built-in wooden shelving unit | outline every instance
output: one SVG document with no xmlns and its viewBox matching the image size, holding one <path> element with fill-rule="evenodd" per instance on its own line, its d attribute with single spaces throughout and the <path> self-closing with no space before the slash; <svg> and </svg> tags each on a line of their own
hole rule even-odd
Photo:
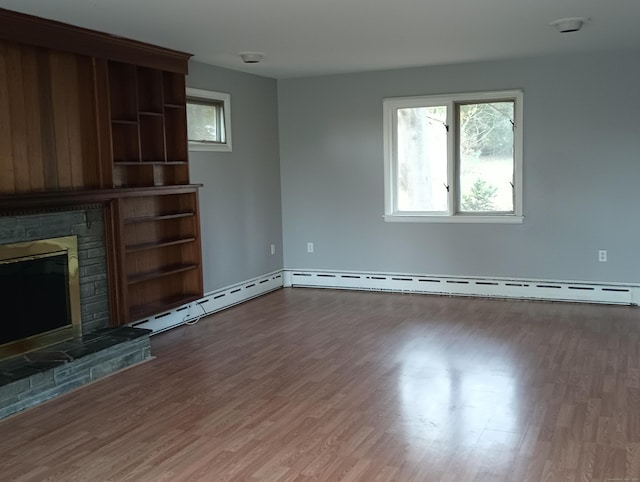
<svg viewBox="0 0 640 482">
<path fill-rule="evenodd" d="M 186 106 L 184 75 L 114 61 L 110 61 L 107 66 L 109 79 L 110 111 L 114 168 L 114 187 L 164 186 L 185 184 L 189 183 L 188 170 L 188 154 L 186 138 Z"/>
<path fill-rule="evenodd" d="M 159 300 L 172 300 L 170 304 L 177 305 L 191 301 L 201 296 L 202 292 L 201 254 L 197 202 L 197 191 L 192 192 L 124 198 L 120 203 L 124 250 L 122 269 L 127 281 L 127 289 L 125 295 L 129 309 L 128 315 L 130 319 L 153 314 Z"/>
<path fill-rule="evenodd" d="M 8 155 L 0 158 L 0 213 L 23 208 L 35 209 L 98 202 L 105 206 L 112 325 L 125 324 L 199 298 L 203 292 L 198 207 L 198 186 L 189 184 L 185 81 L 189 54 L 0 9 L 0 87 L 9 105 L 0 116 L 0 123 L 9 127 L 0 134 L 0 149 Z"/>
</svg>

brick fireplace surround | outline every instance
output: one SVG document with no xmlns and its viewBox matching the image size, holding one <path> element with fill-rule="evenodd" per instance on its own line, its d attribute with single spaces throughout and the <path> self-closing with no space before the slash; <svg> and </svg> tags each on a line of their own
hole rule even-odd
<svg viewBox="0 0 640 482">
<path fill-rule="evenodd" d="M 149 331 L 127 327 L 109 328 L 109 300 L 103 208 L 98 204 L 62 208 L 34 213 L 19 213 L 0 217 L 0 244 L 5 244 L 72 235 L 77 235 L 78 249 L 82 337 L 60 343 L 25 354 L 0 361 L 0 419 L 122 369 L 150 358 Z"/>
</svg>

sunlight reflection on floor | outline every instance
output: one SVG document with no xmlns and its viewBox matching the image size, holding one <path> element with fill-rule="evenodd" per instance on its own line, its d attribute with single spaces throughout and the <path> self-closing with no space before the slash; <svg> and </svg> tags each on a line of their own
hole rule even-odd
<svg viewBox="0 0 640 482">
<path fill-rule="evenodd" d="M 497 445 L 503 446 L 519 442 L 513 437 L 500 437 L 490 432 L 519 432 L 523 429 L 515 391 L 516 382 L 513 376 L 504 370 L 497 370 L 482 366 L 460 368 L 456 366 L 455 353 L 431 346 L 419 347 L 412 343 L 411 348 L 402 351 L 402 359 L 398 379 L 398 391 L 404 430 L 408 441 L 414 444 L 422 440 L 426 444 L 437 442 L 448 442 L 459 447 L 490 449 Z"/>
</svg>

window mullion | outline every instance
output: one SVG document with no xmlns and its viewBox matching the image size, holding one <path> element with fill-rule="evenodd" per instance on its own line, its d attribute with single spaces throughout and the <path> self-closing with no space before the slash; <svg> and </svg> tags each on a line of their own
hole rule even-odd
<svg viewBox="0 0 640 482">
<path fill-rule="evenodd" d="M 398 212 L 398 181 L 399 183 L 398 174 L 398 119 L 397 121 L 398 113 L 398 108 L 392 110 L 391 121 L 392 127 L 391 131 L 392 139 L 392 161 L 391 166 L 392 172 L 391 174 L 393 179 L 391 196 L 392 200 L 393 212 Z"/>
<path fill-rule="evenodd" d="M 447 103 L 447 124 L 448 128 L 447 137 L 447 183 L 449 187 L 448 194 L 448 215 L 453 216 L 456 212 L 456 198 L 458 190 L 458 184 L 456 178 L 456 170 L 455 166 L 456 152 L 457 125 L 455 113 L 455 103 L 451 101 Z"/>
<path fill-rule="evenodd" d="M 217 141 L 223 143 L 225 142 L 224 127 L 223 110 L 220 105 L 217 108 L 217 114 L 216 118 L 217 122 Z"/>
<path fill-rule="evenodd" d="M 514 184 L 514 214 L 520 216 L 523 214 L 522 209 L 523 170 L 523 138 L 522 123 L 523 119 L 522 104 L 523 102 L 521 93 L 515 98 L 514 111 Z"/>
</svg>

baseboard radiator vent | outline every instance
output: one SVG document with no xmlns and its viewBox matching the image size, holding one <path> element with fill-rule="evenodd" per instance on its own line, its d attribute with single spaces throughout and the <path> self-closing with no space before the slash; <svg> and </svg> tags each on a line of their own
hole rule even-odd
<svg viewBox="0 0 640 482">
<path fill-rule="evenodd" d="M 152 329 L 154 334 L 170 329 L 206 316 L 283 287 L 283 271 L 277 271 L 208 293 L 202 298 L 174 309 L 130 324 L 134 327 Z"/>
<path fill-rule="evenodd" d="M 624 284 L 606 284 L 579 282 L 490 278 L 474 278 L 418 275 L 412 274 L 387 274 L 363 272 L 334 272 L 314 270 L 285 270 L 271 273 L 208 293 L 201 299 L 145 319 L 134 322 L 130 326 L 151 329 L 155 334 L 182 325 L 283 287 L 307 287 L 398 292 L 446 295 L 545 300 L 626 305 L 638 305 L 640 301 L 640 285 Z"/>
<path fill-rule="evenodd" d="M 490 278 L 482 278 L 370 273 L 364 272 L 339 272 L 296 270 L 284 270 L 284 286 L 384 291 L 447 295 L 527 299 L 610 304 L 637 305 L 640 301 L 640 285 L 606 284 L 579 282 Z"/>
</svg>

